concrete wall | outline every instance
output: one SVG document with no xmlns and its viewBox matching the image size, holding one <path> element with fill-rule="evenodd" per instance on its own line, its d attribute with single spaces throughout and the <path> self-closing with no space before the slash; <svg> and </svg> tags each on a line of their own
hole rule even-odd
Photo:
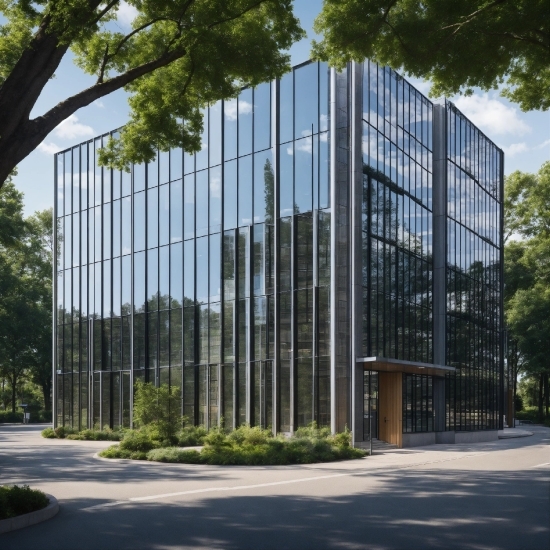
<svg viewBox="0 0 550 550">
<path fill-rule="evenodd" d="M 402 433 L 402 448 L 432 445 L 436 443 L 435 432 L 427 432 L 423 433 Z"/>
</svg>

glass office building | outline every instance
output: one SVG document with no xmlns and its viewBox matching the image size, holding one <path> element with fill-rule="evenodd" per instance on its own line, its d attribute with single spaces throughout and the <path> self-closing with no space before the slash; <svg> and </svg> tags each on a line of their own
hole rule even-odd
<svg viewBox="0 0 550 550">
<path fill-rule="evenodd" d="M 314 421 L 335 431 L 351 428 L 356 444 L 375 436 L 401 446 L 430 442 L 492 437 L 502 421 L 502 152 L 450 103 L 434 105 L 394 71 L 366 61 L 338 73 L 321 63 L 304 63 L 278 81 L 243 90 L 237 99 L 217 103 L 204 110 L 203 150 L 193 156 L 178 149 L 159 153 L 152 163 L 132 166 L 130 173 L 98 167 L 97 152 L 110 136 L 102 136 L 55 155 L 56 274 L 54 324 L 54 416 L 56 425 L 83 427 L 132 425 L 133 386 L 137 380 L 174 386 L 181 399 L 181 411 L 190 423 L 231 428 L 246 423 L 289 433 Z"/>
</svg>

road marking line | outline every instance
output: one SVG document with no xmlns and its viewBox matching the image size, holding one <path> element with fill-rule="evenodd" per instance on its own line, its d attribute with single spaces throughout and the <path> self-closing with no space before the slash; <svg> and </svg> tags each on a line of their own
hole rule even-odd
<svg viewBox="0 0 550 550">
<path fill-rule="evenodd" d="M 90 511 L 125 504 L 142 502 L 155 500 L 177 496 L 217 492 L 224 492 L 236 490 L 242 490 L 276 486 L 312 481 L 343 477 L 347 477 L 363 473 L 356 470 L 352 470 L 347 472 L 322 476 L 317 476 L 257 484 L 237 486 L 228 486 L 214 487 L 184 491 L 168 493 L 139 497 L 132 497 L 127 500 L 121 501 L 117 501 L 96 505 L 86 508 L 82 508 L 81 511 Z M 421 463 L 403 465 L 370 470 L 370 474 L 384 473 L 445 462 L 457 460 L 465 458 L 475 457 L 486 454 L 484 451 L 477 453 L 473 453 Z"/>
</svg>

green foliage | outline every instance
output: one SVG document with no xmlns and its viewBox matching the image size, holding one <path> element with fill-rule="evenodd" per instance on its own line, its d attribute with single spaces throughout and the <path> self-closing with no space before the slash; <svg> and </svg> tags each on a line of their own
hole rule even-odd
<svg viewBox="0 0 550 550">
<path fill-rule="evenodd" d="M 130 458 L 163 462 L 220 465 L 269 465 L 302 464 L 332 461 L 364 457 L 366 452 L 351 447 L 351 433 L 347 431 L 333 436 L 328 428 L 318 428 L 314 423 L 308 427 L 299 429 L 292 437 L 288 438 L 281 434 L 275 437 L 270 430 L 244 425 L 228 433 L 218 427 L 211 429 L 204 438 L 204 446 L 201 452 L 167 445 L 158 445 L 144 432 L 137 432 L 133 436 L 139 444 L 125 445 L 126 435 L 120 445 L 110 447 L 99 455 L 109 458 Z"/>
<path fill-rule="evenodd" d="M 524 410 L 523 402 L 523 398 L 520 394 L 516 394 L 514 400 L 514 409 L 516 413 Z"/>
<path fill-rule="evenodd" d="M 305 35 L 292 11 L 292 0 L 175 0 L 157 1 L 127 0 L 138 11 L 129 31 L 111 23 L 119 7 L 119 2 L 103 3 L 85 0 L 36 0 L 32 1 L 0 0 L 0 14 L 4 17 L 0 26 L 0 127 L 0 183 L 8 175 L 1 161 L 16 165 L 59 123 L 80 108 L 122 87 L 130 94 L 130 121 L 121 132 L 120 141 L 110 142 L 100 155 L 100 162 L 111 166 L 128 167 L 128 163 L 151 160 L 157 148 L 182 147 L 190 153 L 201 148 L 202 109 L 220 99 L 235 97 L 243 86 L 253 86 L 280 76 L 289 70 L 289 47 Z M 30 124 L 27 118 L 39 95 L 68 49 L 72 50 L 76 66 L 96 79 L 94 84 L 62 102 Z M 35 51 L 52 60 L 49 64 L 35 62 Z M 11 159 L 5 156 L 10 147 L 15 147 Z M 21 94 L 21 90 L 32 87 L 31 93 Z"/>
<path fill-rule="evenodd" d="M 147 430 L 153 440 L 167 440 L 174 444 L 177 440 L 177 433 L 181 430 L 183 419 L 180 413 L 180 405 L 179 388 L 164 383 L 158 388 L 151 384 L 138 380 L 135 385 L 135 392 L 133 408 L 133 418 L 135 426 Z"/>
<path fill-rule="evenodd" d="M 54 439 L 82 440 L 93 441 L 120 441 L 125 433 L 123 430 L 112 430 L 109 428 L 105 428 L 102 430 L 94 430 L 86 429 L 81 431 L 61 426 L 54 429 L 52 428 L 46 428 L 41 433 L 42 437 Z"/>
<path fill-rule="evenodd" d="M 205 437 L 207 436 L 208 432 L 203 426 L 185 426 L 177 435 L 178 442 L 178 446 L 182 447 L 195 446 L 203 445 Z"/>
<path fill-rule="evenodd" d="M 515 172 L 505 178 L 505 228 L 509 241 L 506 245 L 504 258 L 505 286 L 504 300 L 506 321 L 508 326 L 508 364 L 515 380 L 520 371 L 524 374 L 520 388 L 529 382 L 538 386 L 540 391 L 523 395 L 526 407 L 537 403 L 539 420 L 543 417 L 543 397 L 548 410 L 549 398 L 548 389 L 550 342 L 550 251 L 550 161 L 544 163 L 537 174 Z"/>
<path fill-rule="evenodd" d="M 368 58 L 432 82 L 431 92 L 434 96 L 453 95 L 463 90 L 468 94 L 475 86 L 487 90 L 497 87 L 506 80 L 508 86 L 503 94 L 512 101 L 517 102 L 524 111 L 550 108 L 550 53 L 548 5 L 547 0 L 519 0 L 515 2 L 468 0 L 324 0 L 323 10 L 314 23 L 314 30 L 324 37 L 313 45 L 313 56 L 341 68 L 350 60 L 361 61 Z"/>
<path fill-rule="evenodd" d="M 0 423 L 23 423 L 23 413 L 21 412 L 4 411 L 0 411 Z"/>
<path fill-rule="evenodd" d="M 51 363 L 52 257 L 52 210 L 37 213 L 29 218 L 23 218 L 23 197 L 9 180 L 0 190 L 0 377 L 7 381 L 10 389 L 9 401 L 12 411 L 16 412 L 18 395 L 33 406 L 29 409 L 35 419 L 41 420 L 38 411 L 41 407 L 51 410 L 50 398 L 52 373 Z M 42 390 L 42 395 L 33 392 L 37 386 Z M 1 395 L 5 404 L 6 395 Z"/>
<path fill-rule="evenodd" d="M 49 499 L 42 491 L 30 489 L 27 485 L 20 487 L 16 485 L 12 486 L 0 486 L 0 520 L 9 518 L 36 511 L 46 507 L 49 503 Z"/>
</svg>

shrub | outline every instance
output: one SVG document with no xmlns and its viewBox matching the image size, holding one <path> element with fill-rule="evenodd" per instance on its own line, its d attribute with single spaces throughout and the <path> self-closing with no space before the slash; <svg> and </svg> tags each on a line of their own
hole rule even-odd
<svg viewBox="0 0 550 550">
<path fill-rule="evenodd" d="M 147 452 L 139 451 L 133 451 L 126 449 L 121 449 L 120 445 L 114 445 L 99 453 L 99 456 L 107 458 L 118 458 L 138 460 L 147 460 Z"/>
<path fill-rule="evenodd" d="M 23 414 L 22 412 L 0 411 L 0 423 L 22 423 L 23 421 Z"/>
<path fill-rule="evenodd" d="M 53 428 L 48 427 L 41 432 L 42 437 L 47 438 L 55 438 L 57 437 Z"/>
<path fill-rule="evenodd" d="M 136 427 L 146 428 L 149 432 L 152 439 L 163 441 L 168 440 L 173 444 L 177 442 L 177 435 L 183 425 L 183 418 L 179 412 L 180 406 L 179 388 L 164 383 L 158 388 L 151 384 L 138 380 L 135 385 L 135 393 L 133 407 L 133 419 Z"/>
<path fill-rule="evenodd" d="M 129 430 L 125 432 L 120 444 L 120 449 L 123 450 L 133 452 L 141 452 L 146 453 L 151 450 L 160 446 L 160 443 L 154 441 L 146 431 L 134 430 Z"/>
<path fill-rule="evenodd" d="M 45 494 L 38 490 L 32 490 L 26 485 L 20 487 L 16 485 L 11 487 L 5 486 L 0 486 L 0 520 L 9 518 L 39 510 L 46 507 L 50 501 Z"/>
<path fill-rule="evenodd" d="M 220 427 L 211 429 L 204 439 L 204 447 L 201 452 L 169 446 L 148 450 L 146 460 L 175 463 L 197 463 L 213 465 L 270 465 L 303 464 L 365 457 L 366 453 L 350 446 L 351 436 L 349 431 L 331 436 L 330 430 L 313 425 L 300 429 L 292 437 L 287 438 L 280 434 L 276 437 L 269 431 L 258 427 L 242 426 L 228 434 Z M 121 443 L 120 447 L 112 447 L 100 455 L 108 457 L 130 458 L 130 452 L 123 449 Z"/>
<path fill-rule="evenodd" d="M 55 438 L 73 440 L 111 441 L 119 441 L 122 437 L 124 433 L 122 429 L 117 430 L 113 430 L 109 428 L 104 428 L 104 430 L 93 430 L 87 429 L 80 431 L 65 427 L 59 427 L 55 428 L 47 428 L 41 431 L 42 438 Z"/>
<path fill-rule="evenodd" d="M 193 446 L 198 446 L 204 444 L 204 440 L 208 433 L 208 431 L 202 426 L 186 426 L 179 432 L 177 438 L 177 442 L 180 447 Z"/>
<path fill-rule="evenodd" d="M 166 448 L 161 448 L 152 450 L 147 453 L 147 460 L 170 463 L 176 463 L 197 464 L 201 463 L 201 453 L 195 450 L 189 450 L 178 447 L 168 447 Z"/>
</svg>

